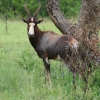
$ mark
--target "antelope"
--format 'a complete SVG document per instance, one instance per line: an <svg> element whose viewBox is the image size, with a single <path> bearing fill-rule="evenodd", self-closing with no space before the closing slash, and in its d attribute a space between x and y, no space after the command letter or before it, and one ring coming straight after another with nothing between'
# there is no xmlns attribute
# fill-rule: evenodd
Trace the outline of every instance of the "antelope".
<svg viewBox="0 0 100 100"><path fill-rule="evenodd" d="M71 50L70 48L77 50L78 46L78 41L70 36L68 35L59 34L55 33L52 31L41 31L43 30L39 29L38 24L42 22L44 20L37 20L37 15L41 7L41 5L39 5L38 9L36 11L33 16L31 14L29 10L26 5L25 3L25 7L24 5L26 11L28 15L28 19L23 19L25 18L21 19L26 23L27 23L27 32L29 40L31 44L37 53L37 54L43 61L45 68L45 76L46 80L48 80L50 85L52 85L50 71L50 64L49 60L54 60L63 61L65 59L64 56L65 52L69 53L70 56ZM52 27L51 28L52 30Z"/></svg>

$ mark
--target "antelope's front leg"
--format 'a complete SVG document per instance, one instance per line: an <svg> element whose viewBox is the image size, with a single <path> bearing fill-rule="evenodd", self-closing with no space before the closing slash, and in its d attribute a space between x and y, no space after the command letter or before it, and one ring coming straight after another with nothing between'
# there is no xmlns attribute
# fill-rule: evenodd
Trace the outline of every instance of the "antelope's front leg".
<svg viewBox="0 0 100 100"><path fill-rule="evenodd" d="M50 64L47 56L44 60L43 58L43 60L45 68L45 77L46 81L49 81L49 83L52 87L52 84L50 72Z"/></svg>

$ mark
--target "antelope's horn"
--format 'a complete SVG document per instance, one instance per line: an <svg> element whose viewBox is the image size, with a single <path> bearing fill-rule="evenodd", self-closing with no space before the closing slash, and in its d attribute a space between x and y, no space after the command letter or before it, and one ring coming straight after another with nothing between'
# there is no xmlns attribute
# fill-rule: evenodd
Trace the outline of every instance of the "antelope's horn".
<svg viewBox="0 0 100 100"><path fill-rule="evenodd" d="M34 14L33 16L35 19L37 15L40 10L41 6L41 4L39 2L39 7L38 8Z"/></svg>
<svg viewBox="0 0 100 100"><path fill-rule="evenodd" d="M28 15L28 17L31 17L31 14L29 10L26 5L26 2L24 6L24 7Z"/></svg>

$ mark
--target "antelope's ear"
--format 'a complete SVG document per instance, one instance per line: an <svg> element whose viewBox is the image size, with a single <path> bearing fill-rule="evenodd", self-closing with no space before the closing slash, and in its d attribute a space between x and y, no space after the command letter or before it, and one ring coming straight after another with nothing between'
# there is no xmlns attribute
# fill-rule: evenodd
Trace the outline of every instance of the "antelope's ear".
<svg viewBox="0 0 100 100"><path fill-rule="evenodd" d="M27 20L23 18L22 17L22 21L26 23L27 23Z"/></svg>
<svg viewBox="0 0 100 100"><path fill-rule="evenodd" d="M40 21L39 19L36 23L38 24L42 22L43 20L42 18Z"/></svg>

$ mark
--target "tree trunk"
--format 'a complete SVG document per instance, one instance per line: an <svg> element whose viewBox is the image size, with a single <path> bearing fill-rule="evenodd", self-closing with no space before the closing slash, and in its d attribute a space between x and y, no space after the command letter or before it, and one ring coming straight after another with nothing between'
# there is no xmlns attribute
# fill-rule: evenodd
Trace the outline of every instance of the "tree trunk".
<svg viewBox="0 0 100 100"><path fill-rule="evenodd" d="M67 18L65 18L65 17L61 11L59 5L59 0L48 0L48 2L46 6L51 19L54 23L56 26L62 33L63 34L71 35L72 36L79 41L80 45L79 53L81 64L80 71L76 71L82 74L80 75L83 75L82 73L85 72L84 74L85 77L85 73L87 73L87 71L89 72L88 73L90 73L90 71L88 71L89 70L91 66L93 66L90 64L94 64L94 66L98 66L97 65L98 62L100 65L100 56L99 41L99 37L98 35L100 27L100 0L82 0L82 2L79 16L78 21L78 23L74 25L73 25L69 22ZM79 70L79 64L77 64L77 68L76 69L78 68ZM71 64L73 63L71 62L70 62ZM75 64L76 63L72 64L75 65ZM72 58L71 60L73 60ZM89 69L87 70L86 69L87 69Z"/></svg>
<svg viewBox="0 0 100 100"><path fill-rule="evenodd" d="M82 32L82 39L81 39L84 43L86 45L92 50L93 50L93 54L94 52L97 56L99 53L99 38L98 34L100 27L100 20L99 22L100 18L100 0L82 0L82 4L79 17L78 22L78 26L80 30L81 28Z"/></svg>

